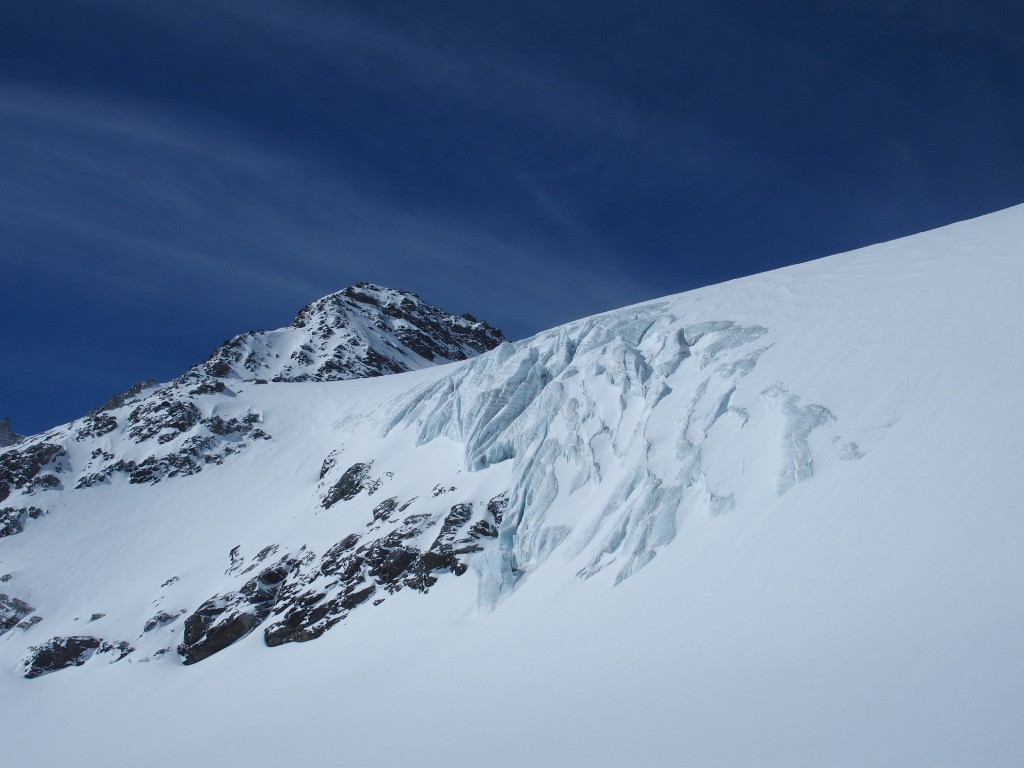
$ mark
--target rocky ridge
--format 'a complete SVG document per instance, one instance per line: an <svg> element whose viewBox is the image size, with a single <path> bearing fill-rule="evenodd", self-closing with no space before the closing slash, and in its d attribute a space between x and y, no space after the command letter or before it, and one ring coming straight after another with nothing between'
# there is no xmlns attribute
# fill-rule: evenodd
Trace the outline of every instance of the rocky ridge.
<svg viewBox="0 0 1024 768"><path fill-rule="evenodd" d="M205 362L189 370L183 378L254 381L333 381L376 376L418 369L433 365L464 360L497 346L504 338L500 331L468 314L457 316L426 303L415 294L363 282L326 296L303 308L289 326L275 331L254 331L234 337L216 349Z"/></svg>
<svg viewBox="0 0 1024 768"><path fill-rule="evenodd" d="M14 434L6 417L0 425L0 463L0 503L15 495L25 499L46 490L85 489L124 476L132 484L154 484L168 478L189 476L242 451L255 441L272 439L261 427L262 415L251 408L231 408L236 392L228 385L343 380L397 373L465 359L495 347L504 340L500 331L470 315L456 316L424 302L415 294L361 282L327 296L303 308L288 328L240 334L217 348L204 363L193 367L171 383L143 381L72 423L29 438ZM30 504L0 508L0 538L21 532L27 519L43 516L46 510ZM72 463L68 453L72 445L80 458Z"/></svg>

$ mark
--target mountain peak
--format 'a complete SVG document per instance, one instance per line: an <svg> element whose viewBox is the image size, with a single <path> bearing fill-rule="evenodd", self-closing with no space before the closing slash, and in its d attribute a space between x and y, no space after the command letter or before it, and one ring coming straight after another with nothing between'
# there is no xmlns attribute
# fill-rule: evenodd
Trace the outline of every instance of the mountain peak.
<svg viewBox="0 0 1024 768"><path fill-rule="evenodd" d="M425 302L416 294L361 281L319 299L302 308L288 327L270 331L254 331L234 337L216 349L204 363L191 369L185 377L210 376L221 379L292 381L329 381L376 376L419 369L432 365L463 360L491 349L505 340L500 331L468 314L458 316Z"/></svg>
<svg viewBox="0 0 1024 768"><path fill-rule="evenodd" d="M304 328L320 319L325 319L335 324L344 324L347 319L341 316L353 310L389 312L393 312L395 307L401 307L409 311L424 304L417 294L403 290L393 289L367 282L359 282L316 300L299 311L291 326L298 328Z"/></svg>

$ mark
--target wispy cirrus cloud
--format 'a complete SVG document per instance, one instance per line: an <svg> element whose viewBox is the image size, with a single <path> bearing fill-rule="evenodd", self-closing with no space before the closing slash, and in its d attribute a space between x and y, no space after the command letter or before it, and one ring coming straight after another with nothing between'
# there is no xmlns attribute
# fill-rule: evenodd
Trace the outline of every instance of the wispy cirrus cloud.
<svg viewBox="0 0 1024 768"><path fill-rule="evenodd" d="M424 214L369 194L334 172L324 174L310 158L250 143L224 130L193 124L143 104L28 88L0 83L0 120L4 126L0 158L0 216L8 242L0 261L10 266L44 252L56 272L70 280L102 272L112 300L178 306L187 292L192 310L243 315L254 307L274 307L282 321L303 302L356 279L369 278L402 285L443 301L462 301L472 295L476 310L525 333L584 312L643 297L644 289L619 272L590 266L610 261L595 240L590 265L562 257L540 233L512 228L498 232L457 215Z"/></svg>
<svg viewBox="0 0 1024 768"><path fill-rule="evenodd" d="M532 62L528 56L496 44L494 37L482 38L473 30L458 34L453 26L419 24L414 13L402 26L403 13L392 13L388 25L346 5L277 0L205 0L201 25L193 3L138 3L127 0L104 0L107 4L148 14L162 24L174 26L211 49L237 51L240 60L272 59L279 72L269 74L281 88L302 91L305 81L295 70L308 70L310 79L316 80L314 69L349 78L377 92L389 92L401 98L416 94L442 102L531 124L550 141L572 142L563 162L569 165L582 161L569 157L591 146L590 157L581 162L637 162L638 155L628 149L642 143L647 161L664 173L714 173L719 180L754 155L741 133L706 118L700 102L716 95L708 93L704 71L674 73L692 81L692 107L685 119L663 110L638 100L644 89L633 93L621 87L603 87L600 83ZM720 17L716 23L728 24L728 13L713 6L706 8L697 5L689 11L703 17ZM622 30L623 36L641 39L652 32L639 25ZM516 149L504 148L510 160L518 159ZM438 19L445 18L445 10L438 10Z"/></svg>

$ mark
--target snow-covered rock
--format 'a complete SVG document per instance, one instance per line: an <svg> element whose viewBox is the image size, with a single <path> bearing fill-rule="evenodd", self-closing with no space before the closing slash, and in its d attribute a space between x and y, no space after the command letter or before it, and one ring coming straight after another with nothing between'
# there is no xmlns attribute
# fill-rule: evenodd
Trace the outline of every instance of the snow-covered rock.
<svg viewBox="0 0 1024 768"><path fill-rule="evenodd" d="M442 363L463 360L491 349L503 340L502 332L469 315L455 316L424 302L415 294L366 283L360 283L322 298L302 309L288 327L272 331L255 331L236 336L217 348L203 364L190 369L185 378L214 377L227 380L312 381L334 381L404 372Z"/></svg>

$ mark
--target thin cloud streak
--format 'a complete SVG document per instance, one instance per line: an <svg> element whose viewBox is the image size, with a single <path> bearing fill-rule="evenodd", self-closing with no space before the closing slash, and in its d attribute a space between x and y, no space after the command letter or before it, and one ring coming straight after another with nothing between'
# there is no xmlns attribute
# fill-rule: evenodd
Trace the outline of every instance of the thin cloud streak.
<svg viewBox="0 0 1024 768"><path fill-rule="evenodd" d="M483 46L442 46L381 26L346 8L271 0L258 3L211 0L226 22L194 26L194 15L185 4L158 3L141 6L121 0L106 0L113 5L144 12L188 30L190 35L204 35L211 46L229 45L244 49L253 38L267 41L283 61L293 57L296 50L320 60L327 71L343 71L359 82L400 96L418 92L480 110L549 126L579 146L581 141L602 147L643 143L656 155L661 172L723 174L723 162L740 172L745 161L753 158L753 149L730 132L701 120L697 110L684 122L650 109L640 110L635 100L537 67Z"/></svg>
<svg viewBox="0 0 1024 768"><path fill-rule="evenodd" d="M522 333L648 294L624 274L567 262L537 233L511 231L506 239L453 215L419 214L365 195L337 178L323 175L296 158L121 103L44 92L7 85L0 87L0 115L5 123L3 156L7 170L0 180L0 215L10 233L92 244L95 252L85 261L76 248L55 249L46 256L70 275L105 269L112 295L126 293L169 306L180 300L180 285L190 286L199 298L217 298L225 284L241 281L251 296L242 305L304 301L364 276L369 264L385 280L449 298L473 294L477 313L496 309L507 320L522 318L521 295L543 296L531 315L534 327L519 323ZM612 263L588 237L593 263ZM181 275L181 281L139 280L145 274ZM579 234L585 230L564 215L560 225ZM0 263L25 257L9 250L0 254ZM445 289L455 281L459 290Z"/></svg>

